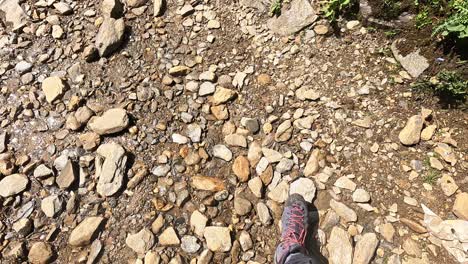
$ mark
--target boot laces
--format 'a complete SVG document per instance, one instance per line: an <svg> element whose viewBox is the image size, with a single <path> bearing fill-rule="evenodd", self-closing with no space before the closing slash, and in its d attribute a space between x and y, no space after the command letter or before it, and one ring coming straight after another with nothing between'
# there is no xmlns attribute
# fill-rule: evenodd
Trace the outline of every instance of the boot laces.
<svg viewBox="0 0 468 264"><path fill-rule="evenodd" d="M287 225L286 231L282 241L285 248L289 248L290 245L297 244L304 245L306 235L306 231L304 223L304 211L301 207L296 204L294 204L291 209L289 219Z"/></svg>

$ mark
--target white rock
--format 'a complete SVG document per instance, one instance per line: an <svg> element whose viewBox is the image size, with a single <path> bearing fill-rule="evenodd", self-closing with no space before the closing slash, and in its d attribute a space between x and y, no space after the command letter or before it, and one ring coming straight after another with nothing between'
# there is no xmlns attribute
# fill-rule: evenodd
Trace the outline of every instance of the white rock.
<svg viewBox="0 0 468 264"><path fill-rule="evenodd" d="M215 252L228 252L231 248L232 244L231 239L229 228L225 227L214 226L210 226L205 228L204 233L204 237L206 241L208 249Z"/></svg>
<svg viewBox="0 0 468 264"><path fill-rule="evenodd" d="M351 264L353 255L353 248L350 242L350 236L346 231L339 227L334 227L332 230L327 247L329 254L329 258L328 260L330 264Z"/></svg>
<svg viewBox="0 0 468 264"><path fill-rule="evenodd" d="M226 161L228 161L232 160L233 155L231 151L224 145L215 145L213 148L213 153L214 157L216 157Z"/></svg>
<svg viewBox="0 0 468 264"><path fill-rule="evenodd" d="M296 193L301 195L307 202L311 203L315 197L316 188L314 183L312 179L302 177L291 183L290 188L290 192L288 193L292 194Z"/></svg>

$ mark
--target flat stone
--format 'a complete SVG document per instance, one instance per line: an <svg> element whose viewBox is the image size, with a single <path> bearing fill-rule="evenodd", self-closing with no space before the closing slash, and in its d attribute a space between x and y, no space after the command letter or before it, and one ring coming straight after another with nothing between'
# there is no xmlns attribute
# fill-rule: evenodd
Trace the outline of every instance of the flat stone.
<svg viewBox="0 0 468 264"><path fill-rule="evenodd" d="M357 187L356 184L347 177L345 176L341 176L343 177L338 178L334 185L335 186L340 188L345 189L352 191L354 191L356 188Z"/></svg>
<svg viewBox="0 0 468 264"><path fill-rule="evenodd" d="M427 229L417 222L413 220L405 218L401 217L403 218L400 218L400 222L406 225L407 226L413 231L420 234L427 233Z"/></svg>
<svg viewBox="0 0 468 264"><path fill-rule="evenodd" d="M468 193L464 192L457 194L453 208L453 210L452 210L455 215L461 219L468 221Z"/></svg>
<svg viewBox="0 0 468 264"><path fill-rule="evenodd" d="M268 28L273 32L277 34L285 36L293 34L299 31L315 22L317 18L316 12L308 0L292 0L290 9L283 12L280 16L269 19L267 23Z"/></svg>
<svg viewBox="0 0 468 264"><path fill-rule="evenodd" d="M4 15L0 18L2 18L3 22L6 26L11 27L12 31L17 31L24 27L27 23L28 21L28 17L27 15L21 6L18 0L4 0L0 2L0 10Z"/></svg>
<svg viewBox="0 0 468 264"><path fill-rule="evenodd" d="M178 65L180 66L175 66L169 69L169 74L173 76L182 76L186 75L190 72L190 68L186 66L182 65Z"/></svg>
<svg viewBox="0 0 468 264"><path fill-rule="evenodd" d="M331 200L330 201L330 206L344 221L348 223L351 222L356 222L357 220L357 215L354 210L353 210L344 204L333 199Z"/></svg>
<svg viewBox="0 0 468 264"><path fill-rule="evenodd" d="M348 232L339 227L334 227L331 232L327 247L329 255L329 259L328 260L330 264L352 264L353 249Z"/></svg>
<svg viewBox="0 0 468 264"><path fill-rule="evenodd" d="M197 236L202 237L204 233L205 228L208 221L208 218L197 210L195 210L192 214L190 218L190 225L192 229Z"/></svg>
<svg viewBox="0 0 468 264"><path fill-rule="evenodd" d="M258 119L254 118L250 118L244 117L242 118L241 119L241 124L245 127L253 134L257 133L260 129L260 127Z"/></svg>
<svg viewBox="0 0 468 264"><path fill-rule="evenodd" d="M119 48L122 43L125 30L125 24L123 18L116 19L109 17L105 17L96 36L95 45L101 57L105 57L110 55L113 52Z"/></svg>
<svg viewBox="0 0 468 264"><path fill-rule="evenodd" d="M250 166L249 162L247 158L243 156L239 156L234 160L233 164L232 169L234 173L237 177L240 182L245 182L249 179L250 173Z"/></svg>
<svg viewBox="0 0 468 264"><path fill-rule="evenodd" d="M45 198L41 201L41 209L47 217L53 218L55 216L59 213L62 208L62 202L58 195L52 195Z"/></svg>
<svg viewBox="0 0 468 264"><path fill-rule="evenodd" d="M450 196L454 194L459 188L455 181L451 176L447 174L443 174L441 178L438 180L440 183L442 190L446 196Z"/></svg>
<svg viewBox="0 0 468 264"><path fill-rule="evenodd" d="M240 232L239 238L239 242L241 247L243 251L246 251L252 248L253 246L253 242L251 238L249 233L246 231L244 230Z"/></svg>
<svg viewBox="0 0 468 264"><path fill-rule="evenodd" d="M42 242L35 242L31 247L28 254L28 259L29 263L36 264L45 264L50 263L53 257L54 253L52 248L48 243Z"/></svg>
<svg viewBox="0 0 468 264"><path fill-rule="evenodd" d="M401 131L399 134L399 138L400 142L404 145L409 146L419 143L421 134L421 131L423 127L423 120L421 116L419 115L415 115L411 117L410 117L407 122L405 126Z"/></svg>
<svg viewBox="0 0 468 264"><path fill-rule="evenodd" d="M27 176L23 174L11 174L13 175L6 176L2 179L0 181L0 196L4 197L4 198L16 195L24 191L28 185L29 184L29 180Z"/></svg>
<svg viewBox="0 0 468 264"><path fill-rule="evenodd" d="M74 165L71 160L68 160L65 166L57 177L56 180L57 185L62 189L66 189L70 188L77 178L77 173L75 168Z"/></svg>
<svg viewBox="0 0 468 264"><path fill-rule="evenodd" d="M47 102L51 103L61 96L65 92L66 86L65 82L59 77L55 76L51 76L53 77L48 77L44 79L41 85L42 91L44 92Z"/></svg>
<svg viewBox="0 0 468 264"><path fill-rule="evenodd" d="M21 74L31 71L33 65L30 63L26 61L19 61L15 66L15 71Z"/></svg>
<svg viewBox="0 0 468 264"><path fill-rule="evenodd" d="M40 164L34 171L33 174L35 178L42 179L47 178L53 175L53 171L45 165L44 164Z"/></svg>
<svg viewBox="0 0 468 264"><path fill-rule="evenodd" d="M369 202L371 198L370 195L366 190L362 189L356 189L353 194L352 197L354 202L363 203L365 203Z"/></svg>
<svg viewBox="0 0 468 264"><path fill-rule="evenodd" d="M268 161L270 163L276 163L280 161L283 157L283 155L279 152L275 150L267 148L262 148L262 152L265 157Z"/></svg>
<svg viewBox="0 0 468 264"><path fill-rule="evenodd" d="M189 124L187 127L187 135L191 140L193 143L197 143L201 141L202 130L199 124Z"/></svg>
<svg viewBox="0 0 468 264"><path fill-rule="evenodd" d="M20 237L25 237L31 233L33 229L33 223L30 219L26 218L22 218L17 221L13 223L12 228Z"/></svg>
<svg viewBox="0 0 468 264"><path fill-rule="evenodd" d="M419 49L408 54L409 55L403 56L397 46L397 44L405 41L401 39L397 39L391 44L391 49L395 58L410 75L414 78L418 77L430 66L427 59L421 55Z"/></svg>
<svg viewBox="0 0 468 264"><path fill-rule="evenodd" d="M315 26L314 27L314 32L318 35L324 35L328 34L329 30L329 27L325 25L317 25Z"/></svg>
<svg viewBox="0 0 468 264"><path fill-rule="evenodd" d="M100 135L94 132L89 132L87 133L86 133L79 135L79 141L81 142L83 149L88 150L93 150L98 147L101 141Z"/></svg>
<svg viewBox="0 0 468 264"><path fill-rule="evenodd" d="M124 148L116 143L111 142L106 144L101 145L97 150L97 154L95 162L96 166L96 173L98 180L96 189L99 194L103 196L111 196L115 194L122 187L123 183L127 159Z"/></svg>
<svg viewBox="0 0 468 264"><path fill-rule="evenodd" d="M200 249L200 245L197 242L197 238L193 236L189 236L185 235L187 236L182 237L181 242L181 247L183 251L188 253L191 254L195 253Z"/></svg>
<svg viewBox="0 0 468 264"><path fill-rule="evenodd" d="M289 172L293 167L294 165L294 161L290 159L282 158L278 164L276 165L275 170L281 174Z"/></svg>
<svg viewBox="0 0 468 264"><path fill-rule="evenodd" d="M431 140L437 128L437 126L435 125L430 125L428 126L422 130L421 135L421 140L425 140L426 141Z"/></svg>
<svg viewBox="0 0 468 264"><path fill-rule="evenodd" d="M225 161L229 161L232 160L233 155L231 151L224 145L215 145L213 148L213 156L217 158L219 158Z"/></svg>
<svg viewBox="0 0 468 264"><path fill-rule="evenodd" d="M230 233L229 228L225 227L213 226L208 226L210 227L206 227L204 233L204 237L206 241L208 249L214 252L227 252L231 249L232 245Z"/></svg>
<svg viewBox="0 0 468 264"><path fill-rule="evenodd" d="M288 196L289 190L289 186L287 182L286 181L282 181L274 188L268 194L268 198L269 198L279 203L284 203L286 200Z"/></svg>
<svg viewBox="0 0 468 264"><path fill-rule="evenodd" d="M77 225L71 233L69 239L69 245L80 247L89 245L94 239L96 233L104 218L100 217L86 217L81 223Z"/></svg>
<svg viewBox="0 0 468 264"><path fill-rule="evenodd" d="M363 235L362 235L358 242L357 243L354 251L353 264L369 264L374 255L376 250L379 243L379 241L375 233L367 233Z"/></svg>
<svg viewBox="0 0 468 264"><path fill-rule="evenodd" d="M100 135L106 135L115 133L120 132L127 128L129 124L129 118L125 109L119 108L110 109L103 113L103 115L98 117L96 116L92 117L89 122L88 125L91 130Z"/></svg>
<svg viewBox="0 0 468 264"><path fill-rule="evenodd" d="M169 227L163 231L158 237L159 244L163 246L178 246L180 243L180 241L173 227Z"/></svg>
<svg viewBox="0 0 468 264"><path fill-rule="evenodd" d="M264 225L268 225L271 223L272 219L272 217L268 208L264 203L260 202L258 202L256 208L257 214L261 223Z"/></svg>
<svg viewBox="0 0 468 264"><path fill-rule="evenodd" d="M298 89L297 89L295 93L296 97L300 100L304 101L307 100L315 101L319 99L320 98L320 94L313 89L312 89L309 87L302 87Z"/></svg>
<svg viewBox="0 0 468 264"><path fill-rule="evenodd" d="M200 190L202 190L214 192L225 190L226 188L224 183L223 180L215 177L203 176L194 176L193 175L191 184L193 188Z"/></svg>
<svg viewBox="0 0 468 264"><path fill-rule="evenodd" d="M126 245L138 254L144 254L150 250L153 246L155 241L154 242L154 237L153 233L149 230L145 228L144 228L137 233L128 235L125 241Z"/></svg>
<svg viewBox="0 0 468 264"><path fill-rule="evenodd" d="M216 105L222 104L227 102L234 98L235 97L237 93L233 90L219 86L216 89L216 91L213 96L213 104Z"/></svg>
<svg viewBox="0 0 468 264"><path fill-rule="evenodd" d="M429 160L430 166L435 169L439 170L443 170L444 167L441 161L438 159L434 157L430 157Z"/></svg>
<svg viewBox="0 0 468 264"><path fill-rule="evenodd" d="M275 134L275 141L279 142L283 142L287 141L291 138L293 129L291 120L285 120L284 122L279 125Z"/></svg>
<svg viewBox="0 0 468 264"><path fill-rule="evenodd" d="M453 150L448 144L444 143L437 143L437 147L433 150L442 157L445 161L449 163L453 166L457 163L457 160L455 152Z"/></svg>
<svg viewBox="0 0 468 264"><path fill-rule="evenodd" d="M158 177L164 177L170 172L171 168L171 166L167 165L159 165L161 166L157 166L150 172L154 175Z"/></svg>
<svg viewBox="0 0 468 264"><path fill-rule="evenodd" d="M177 144L187 144L189 142L189 138L186 137L182 135L175 133L173 134L172 135L172 141Z"/></svg>
<svg viewBox="0 0 468 264"><path fill-rule="evenodd" d="M221 120L225 120L229 119L229 111L226 105L219 105L217 106L213 106L210 108L211 112L216 119Z"/></svg>
<svg viewBox="0 0 468 264"><path fill-rule="evenodd" d="M248 181L248 187L257 198L262 198L263 183L260 177L255 177Z"/></svg>
<svg viewBox="0 0 468 264"><path fill-rule="evenodd" d="M243 216L249 214L252 208L252 204L246 199L239 197L235 197L234 200L234 210L237 215Z"/></svg>
<svg viewBox="0 0 468 264"><path fill-rule="evenodd" d="M246 138L242 135L238 134L229 134L231 135L226 135L224 139L227 145L232 146L234 146L246 148L247 146L247 142Z"/></svg>
<svg viewBox="0 0 468 264"><path fill-rule="evenodd" d="M209 20L207 24L207 28L210 29L217 29L221 28L221 25L219 21L215 20Z"/></svg>
<svg viewBox="0 0 468 264"><path fill-rule="evenodd" d="M383 238L387 241L391 243L393 243L394 233L395 235L395 229L391 223L387 223L379 226L379 231Z"/></svg>
<svg viewBox="0 0 468 264"><path fill-rule="evenodd" d="M311 154L308 160L304 169L304 176L308 177L312 176L319 171L319 160L318 155L319 157L319 151L316 149L314 149Z"/></svg>
<svg viewBox="0 0 468 264"><path fill-rule="evenodd" d="M216 90L216 86L211 82L203 82L200 86L198 92L199 96L205 96L213 94Z"/></svg>
<svg viewBox="0 0 468 264"><path fill-rule="evenodd" d="M314 183L312 179L302 177L298 179L291 183L289 193L290 195L296 193L301 195L307 202L312 203L313 199L315 198L316 188Z"/></svg>
<svg viewBox="0 0 468 264"><path fill-rule="evenodd" d="M417 257L421 257L422 253L422 251L417 242L411 239L412 238L407 238L403 243L403 245L402 246L406 253L409 255Z"/></svg>

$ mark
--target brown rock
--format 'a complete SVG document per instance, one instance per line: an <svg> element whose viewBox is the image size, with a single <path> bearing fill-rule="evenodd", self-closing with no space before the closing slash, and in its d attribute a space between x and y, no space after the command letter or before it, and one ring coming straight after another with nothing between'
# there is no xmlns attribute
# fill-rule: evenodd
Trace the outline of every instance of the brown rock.
<svg viewBox="0 0 468 264"><path fill-rule="evenodd" d="M405 126L401 131L399 135L400 142L404 145L408 146L413 145L419 143L421 136L421 131L423 128L423 120L421 116L419 115L415 115L411 117L410 117L407 122Z"/></svg>
<svg viewBox="0 0 468 264"><path fill-rule="evenodd" d="M400 221L407 226L412 230L415 232L422 234L427 232L426 228L414 221L406 218L400 218Z"/></svg>
<svg viewBox="0 0 468 264"><path fill-rule="evenodd" d="M88 150L94 150L100 144L101 140L99 134L98 134L94 132L89 132L79 136L79 139L82 145L83 149Z"/></svg>
<svg viewBox="0 0 468 264"><path fill-rule="evenodd" d="M191 183L192 187L196 189L201 190L216 192L218 191L225 190L226 188L224 182L220 179L215 177L205 176L194 176Z"/></svg>
<svg viewBox="0 0 468 264"><path fill-rule="evenodd" d="M468 222L468 193L464 192L457 195L456 198L453 208L453 213L458 217L464 220L467 220Z"/></svg>
<svg viewBox="0 0 468 264"><path fill-rule="evenodd" d="M245 182L249 179L250 173L250 167L249 162L247 158L243 156L238 156L234 161L232 168L232 169L234 173L238 178L240 182Z"/></svg>
<svg viewBox="0 0 468 264"><path fill-rule="evenodd" d="M74 165L69 159L67 163L65 166L62 170L59 175L56 179L56 182L61 189L66 189L70 187L74 182L76 179L76 175Z"/></svg>
<svg viewBox="0 0 468 264"><path fill-rule="evenodd" d="M28 261L33 264L45 264L50 263L51 259L52 259L53 255L52 247L48 244L44 242L35 242L31 247L29 251L28 257Z"/></svg>
<svg viewBox="0 0 468 264"><path fill-rule="evenodd" d="M271 83L271 77L267 74L260 74L257 78L258 83L263 86L268 85Z"/></svg>
<svg viewBox="0 0 468 264"><path fill-rule="evenodd" d="M216 106L212 106L211 109L212 114L219 120L227 120L229 117L229 112L226 106L227 105L220 105Z"/></svg>
<svg viewBox="0 0 468 264"><path fill-rule="evenodd" d="M85 246L91 244L98 229L104 219L101 217L87 217L79 224L75 228L71 233L69 239L69 244L73 246Z"/></svg>

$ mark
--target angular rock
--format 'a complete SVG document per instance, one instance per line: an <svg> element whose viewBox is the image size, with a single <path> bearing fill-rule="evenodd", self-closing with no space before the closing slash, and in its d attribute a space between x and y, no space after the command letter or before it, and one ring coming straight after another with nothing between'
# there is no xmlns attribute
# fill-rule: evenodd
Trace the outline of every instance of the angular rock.
<svg viewBox="0 0 468 264"><path fill-rule="evenodd" d="M190 225L194 232L197 236L202 237L204 233L205 228L208 221L208 218L198 211L196 209L192 214L190 218Z"/></svg>
<svg viewBox="0 0 468 264"><path fill-rule="evenodd" d="M214 252L227 252L231 249L232 245L230 233L229 228L225 227L214 226L210 226L205 228L204 233L204 237L206 241L208 249Z"/></svg>
<svg viewBox="0 0 468 264"><path fill-rule="evenodd" d="M236 175L240 182L245 182L249 179L250 173L250 166L249 162L247 158L243 156L239 156L234 160L233 164L232 169L235 175Z"/></svg>
<svg viewBox="0 0 468 264"><path fill-rule="evenodd" d="M53 77L48 77L44 79L41 85L43 91L45 95L47 102L51 103L59 97L65 92L66 86L66 85L62 79L56 76L51 76Z"/></svg>
<svg viewBox="0 0 468 264"><path fill-rule="evenodd" d="M290 189L289 193L290 195L296 193L301 195L307 202L312 203L312 202L315 197L316 188L314 183L312 179L302 177L296 180L290 185Z"/></svg>
<svg viewBox="0 0 468 264"><path fill-rule="evenodd" d="M287 141L291 138L293 129L291 120L287 120L285 121L279 125L275 134L275 140L278 142L283 142Z"/></svg>
<svg viewBox="0 0 468 264"><path fill-rule="evenodd" d="M41 209L47 217L53 218L62 208L62 202L60 198L56 195L52 195L43 199L41 203Z"/></svg>
<svg viewBox="0 0 468 264"><path fill-rule="evenodd" d="M280 161L283 157L283 155L279 152L275 150L267 148L262 148L262 152L265 157L268 161L270 163L276 163Z"/></svg>
<svg viewBox="0 0 468 264"><path fill-rule="evenodd" d="M429 66L428 60L426 58L419 54L420 50L419 49L408 54L409 55L403 56L397 46L397 44L405 41L401 39L397 39L391 44L391 49L395 58L410 75L414 78L419 77Z"/></svg>
<svg viewBox="0 0 468 264"><path fill-rule="evenodd" d="M7 176L0 180L0 196L4 197L4 198L19 194L25 190L29 183L29 180L27 176L23 174L14 174Z"/></svg>
<svg viewBox="0 0 468 264"><path fill-rule="evenodd" d="M28 261L33 264L46 264L51 262L54 253L53 252L52 247L48 244L44 242L35 242L31 247L28 254Z"/></svg>
<svg viewBox="0 0 468 264"><path fill-rule="evenodd" d="M268 208L264 203L260 202L259 202L256 207L257 214L259 218L261 223L264 225L269 225L271 222L272 218L270 212Z"/></svg>
<svg viewBox="0 0 468 264"><path fill-rule="evenodd" d="M85 246L90 245L99 227L104 219L101 217L86 217L81 223L77 225L71 233L69 239L69 244L73 246Z"/></svg>
<svg viewBox="0 0 468 264"><path fill-rule="evenodd" d="M353 194L352 197L354 202L362 203L366 203L370 201L371 198L369 193L363 189L356 189Z"/></svg>
<svg viewBox="0 0 468 264"><path fill-rule="evenodd" d="M319 171L319 150L315 149L314 149L311 154L308 160L304 169L304 175L307 177L312 176Z"/></svg>
<svg viewBox="0 0 468 264"><path fill-rule="evenodd" d="M91 118L88 124L89 128L96 133L100 135L106 135L115 133L123 131L128 126L129 122L129 118L125 109L119 108L110 109L103 113L103 115L98 117L96 116Z"/></svg>
<svg viewBox="0 0 468 264"><path fill-rule="evenodd" d="M453 208L453 210L452 210L455 215L461 219L468 221L468 193L464 192L457 194Z"/></svg>
<svg viewBox="0 0 468 264"><path fill-rule="evenodd" d="M330 202L330 207L346 222L353 222L357 221L357 215L355 212L355 211L348 207L344 204L336 201L337 200L332 199Z"/></svg>
<svg viewBox="0 0 468 264"><path fill-rule="evenodd" d="M154 244L154 237L153 233L149 230L145 228L144 228L137 233L128 235L125 241L126 245L132 249L132 250L138 254L144 254L152 248Z"/></svg>
<svg viewBox="0 0 468 264"><path fill-rule="evenodd" d="M236 93L235 91L230 89L219 86L216 89L216 91L213 96L213 104L216 105L222 104L225 103L235 97Z"/></svg>
<svg viewBox="0 0 468 264"><path fill-rule="evenodd" d="M308 0L292 0L290 9L284 12L278 17L274 17L269 19L267 24L269 29L275 33L281 35L285 36L293 34L310 25L316 21L317 17L316 12Z"/></svg>
<svg viewBox="0 0 468 264"><path fill-rule="evenodd" d="M180 65L179 66L175 66L169 69L169 74L173 76L183 76L188 74L190 70L190 68L186 66Z"/></svg>
<svg viewBox="0 0 468 264"><path fill-rule="evenodd" d="M226 189L224 182L220 179L215 177L205 176L194 176L193 175L191 184L193 188L200 190L210 191L214 192L221 191Z"/></svg>
<svg viewBox="0 0 468 264"><path fill-rule="evenodd" d="M334 185L335 186L343 189L347 189L351 191L354 191L356 188L356 184L347 177L345 176L341 176L343 177L338 178Z"/></svg>
<svg viewBox="0 0 468 264"><path fill-rule="evenodd" d="M363 235L357 243L355 248L353 260L352 264L369 264L374 255L376 250L379 243L379 241L377 237L374 233L367 233Z"/></svg>
<svg viewBox="0 0 468 264"><path fill-rule="evenodd" d="M68 160L65 166L57 177L56 180L57 185L62 189L67 189L72 186L72 185L75 181L77 177L77 174L74 165L72 161Z"/></svg>
<svg viewBox="0 0 468 264"><path fill-rule="evenodd" d="M457 159L455 153L451 147L448 144L444 143L437 143L437 147L433 150L442 157L445 161L449 163L453 166L457 163Z"/></svg>
<svg viewBox="0 0 468 264"><path fill-rule="evenodd" d="M262 198L262 195L263 183L260 177L256 177L249 180L248 185L249 188L252 192L257 198Z"/></svg>
<svg viewBox="0 0 468 264"><path fill-rule="evenodd" d="M193 236L189 236L185 235L187 236L182 237L181 242L181 247L183 251L188 253L191 254L195 253L200 249L200 245L197 242L197 238Z"/></svg>
<svg viewBox="0 0 468 264"><path fill-rule="evenodd" d="M160 245L165 246L178 246L180 243L180 241L173 227L169 227L166 229L159 235L158 240Z"/></svg>
<svg viewBox="0 0 468 264"><path fill-rule="evenodd" d="M33 174L35 178L42 179L47 178L53 175L53 171L45 165L44 164L40 164L34 171Z"/></svg>
<svg viewBox="0 0 468 264"><path fill-rule="evenodd" d="M353 256L353 248L350 242L350 236L346 231L339 227L334 227L331 232L330 238L329 239L327 248L329 253L329 260L328 260L330 264L351 264Z"/></svg>
<svg viewBox="0 0 468 264"><path fill-rule="evenodd" d="M28 21L28 16L20 5L18 0L4 0L0 2L0 10L2 14L0 16L5 25L12 28L12 31L17 31L24 27Z"/></svg>
<svg viewBox="0 0 468 264"><path fill-rule="evenodd" d="M426 141L431 140L437 128L437 126L435 125L430 125L428 126L422 130L421 135L421 139Z"/></svg>
<svg viewBox="0 0 468 264"><path fill-rule="evenodd" d="M438 181L440 182L441 188L444 193L446 196L450 196L454 194L459 188L459 187L455 182L455 181L451 176L447 174L443 174L441 178Z"/></svg>
<svg viewBox="0 0 468 264"><path fill-rule="evenodd" d="M215 145L213 148L213 156L221 159L225 161L229 161L231 160L233 155L231 151L224 145Z"/></svg>
<svg viewBox="0 0 468 264"><path fill-rule="evenodd" d="M393 243L394 233L395 235L395 229L391 223L387 223L379 226L379 231L383 238L387 241L391 243Z"/></svg>
<svg viewBox="0 0 468 264"><path fill-rule="evenodd" d="M243 147L243 148L247 147L247 142L246 138L242 135L238 134L231 134L225 136L225 140L226 144L230 146L234 146Z"/></svg>
<svg viewBox="0 0 468 264"><path fill-rule="evenodd" d="M234 211L235 211L237 215L243 216L249 214L252 208L252 204L246 199L240 197L236 197L234 200Z"/></svg>
<svg viewBox="0 0 468 264"><path fill-rule="evenodd" d="M154 10L153 15L157 17L158 16L162 15L163 13L165 0L153 0L153 6Z"/></svg>
<svg viewBox="0 0 468 264"><path fill-rule="evenodd" d="M97 149L96 166L96 173L98 180L96 189L99 194L103 196L111 196L117 192L122 187L123 183L127 159L124 148L116 143L108 143L102 145Z"/></svg>
<svg viewBox="0 0 468 264"><path fill-rule="evenodd" d="M286 200L288 196L289 190L289 186L287 182L286 181L282 181L274 188L268 194L268 198L269 198L279 203L284 203Z"/></svg>
<svg viewBox="0 0 468 264"><path fill-rule="evenodd" d="M101 25L95 40L95 45L98 50L100 56L103 57L109 56L113 52L119 48L122 43L123 38L125 30L125 24L123 18L116 19L109 17L105 17Z"/></svg>
<svg viewBox="0 0 468 264"><path fill-rule="evenodd" d="M300 100L304 101L306 100L310 100L314 101L319 99L320 98L320 94L314 90L309 88L310 87L302 87L298 89L297 89L295 93L297 98Z"/></svg>
<svg viewBox="0 0 468 264"><path fill-rule="evenodd" d="M120 18L123 14L124 10L124 6L120 0L103 0L101 3L101 11L103 16L106 17L110 17L116 19Z"/></svg>
<svg viewBox="0 0 468 264"><path fill-rule="evenodd" d="M407 122L405 126L401 131L399 134L399 139L402 144L408 146L414 145L420 142L421 131L423 127L423 120L421 116L419 115L415 115L411 117L410 117Z"/></svg>

